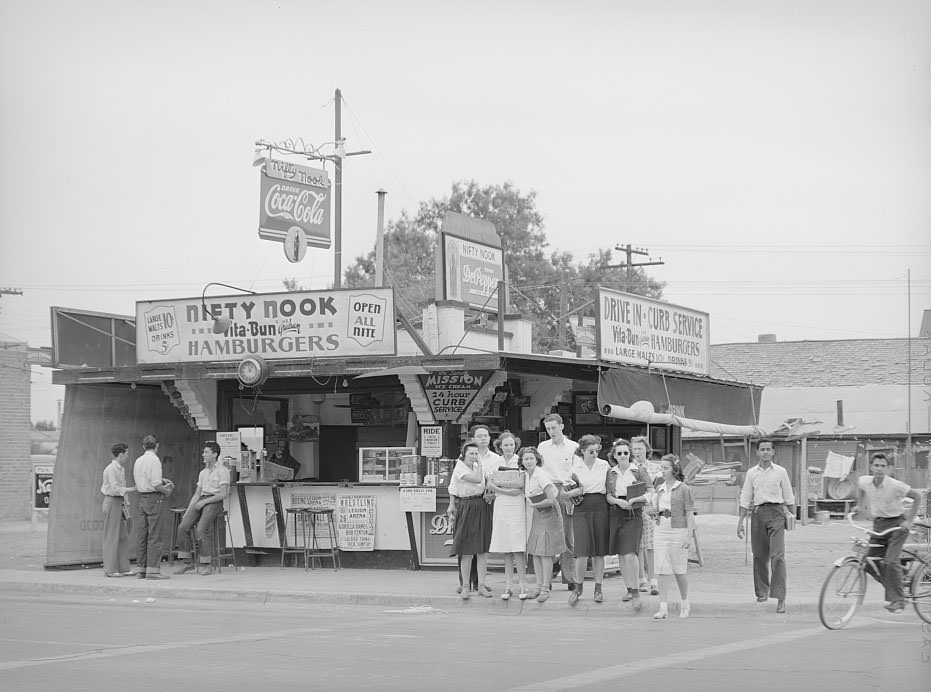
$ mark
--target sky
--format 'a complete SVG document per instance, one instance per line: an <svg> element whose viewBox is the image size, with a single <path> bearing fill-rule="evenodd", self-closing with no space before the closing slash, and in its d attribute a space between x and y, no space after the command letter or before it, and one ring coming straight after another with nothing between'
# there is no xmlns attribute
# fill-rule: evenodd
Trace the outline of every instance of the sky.
<svg viewBox="0 0 931 692"><path fill-rule="evenodd" d="M289 264L280 244L258 239L259 169L252 167L255 140L296 140L333 147L335 88L343 91L342 129L347 151L372 150L346 160L343 182L343 266L374 248L377 188L387 190L386 218L448 193L454 181L475 180L482 185L511 182L525 194L535 190L550 251L569 252L579 261L600 249L631 243L664 263L646 270L665 285L665 300L710 314L711 343L747 342L769 332L781 340L900 338L916 334L931 297L931 4L924 0L772 0L668 2L362 2L235 1L162 2L6 0L0 6L0 284L23 294L0 296L0 332L38 346L50 346L50 305L132 316L136 301L200 295L208 282L223 282L260 292L280 291L288 276L315 290L333 285L333 252L311 248L300 264ZM33 368L33 420L54 419L63 388L52 385L50 369Z"/></svg>

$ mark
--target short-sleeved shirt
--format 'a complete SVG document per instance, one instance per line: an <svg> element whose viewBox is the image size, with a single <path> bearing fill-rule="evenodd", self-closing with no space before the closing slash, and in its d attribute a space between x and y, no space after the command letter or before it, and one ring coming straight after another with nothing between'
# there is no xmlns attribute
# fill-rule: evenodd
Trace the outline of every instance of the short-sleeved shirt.
<svg viewBox="0 0 931 692"><path fill-rule="evenodd" d="M198 482L202 494L211 495L219 494L223 484L229 486L230 482L230 474L228 469L218 462L211 471L210 467L206 467L199 473Z"/></svg>
<svg viewBox="0 0 931 692"><path fill-rule="evenodd" d="M133 474L136 488L139 493L147 493L156 492L158 486L162 485L162 468L160 460L153 450L148 450L136 460L133 469Z"/></svg>
<svg viewBox="0 0 931 692"><path fill-rule="evenodd" d="M564 483L569 477L571 473L571 468L575 458L575 453L579 444L563 436L562 444L556 445L551 439L540 443L537 448L543 459L543 467L549 474L555 482Z"/></svg>
<svg viewBox="0 0 931 692"><path fill-rule="evenodd" d="M627 487L641 481L634 466L630 466L623 472L618 471L618 467L616 466L611 468L610 472L614 479L614 496L624 498L627 496Z"/></svg>
<svg viewBox="0 0 931 692"><path fill-rule="evenodd" d="M873 476L865 475L858 478L858 487L864 492L869 504L871 513L874 517L895 518L903 514L903 501L911 489L909 485L896 479L886 476L878 487L873 482Z"/></svg>
<svg viewBox="0 0 931 692"><path fill-rule="evenodd" d="M461 498L468 498L483 494L485 486L484 475L481 482L477 483L467 480L463 477L473 472L463 461L459 460L454 468L450 485L452 487L455 480L456 495Z"/></svg>
<svg viewBox="0 0 931 692"><path fill-rule="evenodd" d="M759 465L754 466L748 471L741 491L739 505L745 509L771 503L782 504L794 504L795 500L788 474L784 467L773 463L768 469L764 469Z"/></svg>
<svg viewBox="0 0 931 692"><path fill-rule="evenodd" d="M584 494L597 493L605 494L606 490L606 485L607 473L610 467L607 461L597 457L590 470L581 457L576 457L576 462L572 465L570 473L577 476L581 484Z"/></svg>
<svg viewBox="0 0 931 692"><path fill-rule="evenodd" d="M496 453L488 449L485 454L480 456L480 460L482 464L484 476L487 478L500 467L503 461L502 457Z"/></svg>
<svg viewBox="0 0 931 692"><path fill-rule="evenodd" d="M542 467L538 466L534 471L531 477L529 474L525 487L525 494L528 499L541 494L545 494L545 488L550 485L554 484L553 480L549 473Z"/></svg>

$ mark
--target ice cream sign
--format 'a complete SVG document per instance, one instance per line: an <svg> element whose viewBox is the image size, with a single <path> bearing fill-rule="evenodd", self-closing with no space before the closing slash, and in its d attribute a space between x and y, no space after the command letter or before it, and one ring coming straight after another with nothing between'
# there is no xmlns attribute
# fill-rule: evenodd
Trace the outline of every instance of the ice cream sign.
<svg viewBox="0 0 931 692"><path fill-rule="evenodd" d="M260 355L266 360L304 358L395 355L396 349L393 291L389 288L371 288L362 290L316 291L208 297L204 300L194 298L136 303L137 359L140 363L237 361L248 355ZM230 320L229 327L220 335L213 332L214 318L223 316Z"/></svg>
<svg viewBox="0 0 931 692"><path fill-rule="evenodd" d="M440 421L455 421L464 412L491 375L491 371L468 371L463 370L441 372L418 376L426 396L435 420Z"/></svg>

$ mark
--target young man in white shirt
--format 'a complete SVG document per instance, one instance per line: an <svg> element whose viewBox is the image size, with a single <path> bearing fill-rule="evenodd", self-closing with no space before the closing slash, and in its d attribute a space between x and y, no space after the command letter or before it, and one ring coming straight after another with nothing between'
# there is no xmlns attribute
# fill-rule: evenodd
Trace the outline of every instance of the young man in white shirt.
<svg viewBox="0 0 931 692"><path fill-rule="evenodd" d="M903 587L902 565L900 559L902 547L906 540L920 501L918 493L907 484L888 476L888 457L883 453L879 452L872 455L870 463L871 475L861 476L858 480L858 501L854 512L861 508L868 508L873 517L873 531L880 533L896 526L901 528L881 538L874 537L869 540L875 546L870 548L868 556L880 559L879 572L866 570L885 587L886 610L894 614L902 613L905 605ZM904 498L912 499L912 504L907 513L903 510Z"/></svg>
<svg viewBox="0 0 931 692"><path fill-rule="evenodd" d="M198 574L205 576L212 574L211 560L213 555L214 541L213 531L216 517L223 509L223 503L228 495L230 483L230 473L226 467L217 463L221 447L214 441L207 441L204 446L202 457L205 467L200 473L195 491L183 516L178 529L179 550L177 555L186 563L174 573L183 574L195 569L192 557L192 543L191 532L196 522L195 537L199 548L198 555L200 564L196 566Z"/></svg>
<svg viewBox="0 0 931 692"><path fill-rule="evenodd" d="M162 467L157 453L159 442L155 435L146 435L141 442L145 453L136 459L133 468L134 481L138 495L137 512L135 517L137 577L152 579L170 579L168 575L161 574L160 567L162 555L161 523L162 501L171 494L174 487L172 481L162 478Z"/></svg>
<svg viewBox="0 0 931 692"><path fill-rule="evenodd" d="M544 418L544 427L550 439L540 443L537 448L543 459L543 468L552 478L559 493L567 550L559 556L557 563L569 585L569 591L575 590L574 575L576 574L571 510L572 502L563 496L562 487L569 479L573 462L578 444L565 436L563 419L559 414L551 413ZM558 573L554 566L554 575Z"/></svg>
<svg viewBox="0 0 931 692"><path fill-rule="evenodd" d="M776 613L785 613L786 583L785 540L787 517L795 515L795 498L786 469L774 463L774 446L772 441L764 438L757 443L757 452L759 463L748 471L741 491L737 537L743 540L746 517L751 513L751 548L753 555L753 571L756 600L761 603L772 597L777 599Z"/></svg>

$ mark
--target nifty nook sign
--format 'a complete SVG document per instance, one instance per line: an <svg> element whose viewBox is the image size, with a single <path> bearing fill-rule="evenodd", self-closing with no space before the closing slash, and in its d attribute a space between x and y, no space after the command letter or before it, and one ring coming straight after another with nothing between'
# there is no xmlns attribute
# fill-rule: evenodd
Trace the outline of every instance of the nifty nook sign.
<svg viewBox="0 0 931 692"><path fill-rule="evenodd" d="M491 371L467 371L463 370L440 372L418 376L428 401L435 420L455 421L462 414L491 375Z"/></svg>
<svg viewBox="0 0 931 692"><path fill-rule="evenodd" d="M199 361L237 361L248 355L259 355L268 360L272 359L391 355L396 354L396 340L393 289L369 288L352 290L297 292L211 297L206 299L205 310L200 298L136 302L136 347L138 363L194 362ZM214 317L227 316L232 322L226 332L215 335L212 330Z"/></svg>

